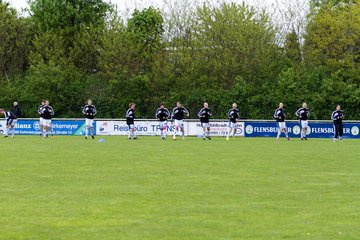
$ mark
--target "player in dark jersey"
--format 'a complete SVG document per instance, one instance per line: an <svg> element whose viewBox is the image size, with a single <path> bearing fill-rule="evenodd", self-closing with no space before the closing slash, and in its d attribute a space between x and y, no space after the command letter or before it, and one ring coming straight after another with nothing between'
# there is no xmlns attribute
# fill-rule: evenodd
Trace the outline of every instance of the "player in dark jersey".
<svg viewBox="0 0 360 240"><path fill-rule="evenodd" d="M163 103L161 103L159 108L156 111L155 116L159 121L159 125L161 133L161 137L164 141L166 139L167 123L168 118L170 117L170 113L168 109L166 108L165 107Z"/></svg>
<svg viewBox="0 0 360 240"><path fill-rule="evenodd" d="M41 104L38 108L37 111L39 115L39 119L40 131L40 136L42 136L43 132L43 120L44 120L42 112L42 106L43 108L45 104L45 100L43 100L42 99Z"/></svg>
<svg viewBox="0 0 360 240"><path fill-rule="evenodd" d="M136 117L135 112L136 104L134 103L130 103L129 106L129 108L126 113L126 122L128 126L129 130L128 139L131 140L131 136L134 140L137 140L138 139L136 135L136 130L134 122L134 120Z"/></svg>
<svg viewBox="0 0 360 240"><path fill-rule="evenodd" d="M5 111L4 109L0 109L0 114L3 114L6 121L6 130L4 136L4 137L8 137L9 133L9 129L13 130L12 131L12 138L14 138L16 122L17 122L17 118L14 113L13 113L9 111Z"/></svg>
<svg viewBox="0 0 360 240"><path fill-rule="evenodd" d="M177 102L176 105L176 106L173 110L171 116L173 123L175 126L174 132L173 139L176 140L176 136L178 131L180 130L182 135L183 141L184 139L184 125L183 120L186 114L187 118L189 115L189 113L187 109L182 106L181 102Z"/></svg>
<svg viewBox="0 0 360 240"><path fill-rule="evenodd" d="M209 120L212 115L212 112L208 105L209 104L205 102L203 105L203 108L199 111L198 116L200 118L201 126L203 129L203 140L206 140L206 138L210 140L211 140L210 133L210 125Z"/></svg>
<svg viewBox="0 0 360 240"><path fill-rule="evenodd" d="M287 140L290 140L287 129L285 121L286 117L286 114L284 109L284 105L285 104L281 103L279 104L279 108L275 110L274 117L277 123L278 128L277 141L279 141L280 137L282 132L284 132Z"/></svg>
<svg viewBox="0 0 360 240"><path fill-rule="evenodd" d="M236 133L238 127L237 122L240 118L240 112L238 108L236 103L234 103L233 102L232 107L228 112L229 125L228 126L228 131L227 135L226 140L230 140L229 139L230 136L234 137Z"/></svg>
<svg viewBox="0 0 360 240"><path fill-rule="evenodd" d="M307 133L309 125L308 126L308 121L310 114L310 112L307 106L307 103L304 102L302 106L302 108L298 109L296 113L295 114L299 119L300 125L302 130L301 131L301 140L307 140Z"/></svg>
<svg viewBox="0 0 360 240"><path fill-rule="evenodd" d="M41 109L41 111L43 118L43 137L46 138L47 138L48 129L50 129L51 136L53 137L54 135L52 125L52 116L55 114L53 109L49 104L49 100L47 100L46 99L45 104Z"/></svg>
<svg viewBox="0 0 360 240"><path fill-rule="evenodd" d="M338 105L336 106L336 110L332 113L331 118L333 120L334 130L335 132L333 140L335 143L338 137L342 143L343 139L343 120L345 116L343 110L342 112L341 107L342 106Z"/></svg>
<svg viewBox="0 0 360 240"><path fill-rule="evenodd" d="M90 128L90 131L92 139L94 139L94 126L93 128L94 121L94 117L97 113L96 107L92 104L92 100L89 99L87 103L87 105L85 105L82 112L85 116L85 126L86 124L85 133L85 139L88 139L88 131Z"/></svg>

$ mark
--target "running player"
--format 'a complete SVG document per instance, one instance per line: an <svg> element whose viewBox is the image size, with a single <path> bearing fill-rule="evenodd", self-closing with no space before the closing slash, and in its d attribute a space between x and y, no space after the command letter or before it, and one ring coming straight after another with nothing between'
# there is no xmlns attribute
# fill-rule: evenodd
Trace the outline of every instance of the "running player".
<svg viewBox="0 0 360 240"><path fill-rule="evenodd" d="M334 135L333 142L336 142L337 138L339 137L339 138L342 143L343 139L343 125L344 113L341 109L341 106L337 104L336 109L332 114L331 118L333 121L335 134Z"/></svg>
<svg viewBox="0 0 360 240"><path fill-rule="evenodd" d="M277 123L278 128L277 141L279 141L281 133L284 132L287 140L291 140L290 139L288 135L287 129L285 121L286 117L286 113L285 112L283 103L280 103L279 106L279 108L275 110L274 117Z"/></svg>
<svg viewBox="0 0 360 240"><path fill-rule="evenodd" d="M296 113L295 114L299 119L300 125L302 130L301 131L301 140L307 140L308 123L309 115L310 117L310 112L308 108L307 107L307 103L304 102L302 106L302 108L298 109Z"/></svg>
<svg viewBox="0 0 360 240"><path fill-rule="evenodd" d="M88 131L90 128L90 131L92 139L94 139L94 126L93 128L94 121L94 117L97 113L96 108L92 103L92 101L90 98L87 103L88 104L84 106L83 111L82 111L85 116L85 126L86 124L85 132L85 139L88 139Z"/></svg>
<svg viewBox="0 0 360 240"><path fill-rule="evenodd" d="M172 112L171 117L174 122L175 127L174 131L173 140L177 140L176 139L177 132L181 131L182 137L184 141L184 125L183 121L185 114L188 118L189 117L189 113L187 109L182 106L181 102L177 102L175 107Z"/></svg>
<svg viewBox="0 0 360 240"><path fill-rule="evenodd" d="M42 100L41 103L41 105L39 106L37 111L39 115L39 119L40 131L40 136L42 136L43 130L43 122L44 118L42 117L44 117L42 112L42 108L43 108L45 104L45 100Z"/></svg>
<svg viewBox="0 0 360 240"><path fill-rule="evenodd" d="M126 113L126 121L129 128L128 140L129 139L130 141L132 136L134 140L136 140L138 139L136 135L136 131L134 123L134 119L136 118L135 113L136 104L134 103L130 103L129 106L129 108Z"/></svg>
<svg viewBox="0 0 360 240"><path fill-rule="evenodd" d="M4 136L4 137L8 137L9 133L9 129L13 130L12 131L12 138L14 138L15 131L15 127L17 120L17 118L14 113L13 113L9 111L5 111L4 109L0 109L0 114L3 114L6 121L6 130Z"/></svg>
<svg viewBox="0 0 360 240"><path fill-rule="evenodd" d="M237 120L241 119L240 118L240 112L238 108L236 103L234 103L233 102L232 107L228 112L229 123L228 127L228 131L227 135L226 140L230 140L229 139L230 136L234 137L236 133L238 125L237 124Z"/></svg>
<svg viewBox="0 0 360 240"><path fill-rule="evenodd" d="M212 115L212 112L208 105L209 104L205 102L203 105L203 108L199 111L198 116L200 118L201 126L203 129L203 140L206 140L206 138L210 140L211 140L210 133L210 125L209 120Z"/></svg>
<svg viewBox="0 0 360 240"><path fill-rule="evenodd" d="M160 130L161 132L161 137L164 141L166 139L167 123L168 118L170 117L170 113L168 109L166 108L165 107L163 103L161 103L159 108L157 110L155 116L159 121Z"/></svg>
<svg viewBox="0 0 360 240"><path fill-rule="evenodd" d="M52 116L55 114L53 109L49 104L49 100L47 100L46 99L45 104L41 109L41 112L43 116L43 137L46 138L48 137L47 132L48 134L48 129L50 129L50 132L53 138L54 135L52 125Z"/></svg>

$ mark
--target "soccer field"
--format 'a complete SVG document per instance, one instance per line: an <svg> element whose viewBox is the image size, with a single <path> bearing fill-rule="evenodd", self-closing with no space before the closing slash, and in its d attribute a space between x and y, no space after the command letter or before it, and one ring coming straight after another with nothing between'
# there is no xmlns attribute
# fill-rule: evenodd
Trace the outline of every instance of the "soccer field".
<svg viewBox="0 0 360 240"><path fill-rule="evenodd" d="M333 143L331 139L322 140L314 139L305 142L295 139L289 142L283 140L278 143L273 139L250 139L238 138L227 141L223 138L216 138L211 141L187 137L185 141L161 140L157 137L143 137L138 141L129 141L124 137L105 137L106 142L100 143L96 140L85 140L81 137L58 137L44 140L39 137L17 137L14 139L0 139L1 158L0 163L0 239L175 239L360 239L360 158L359 141L346 139L344 143Z"/></svg>

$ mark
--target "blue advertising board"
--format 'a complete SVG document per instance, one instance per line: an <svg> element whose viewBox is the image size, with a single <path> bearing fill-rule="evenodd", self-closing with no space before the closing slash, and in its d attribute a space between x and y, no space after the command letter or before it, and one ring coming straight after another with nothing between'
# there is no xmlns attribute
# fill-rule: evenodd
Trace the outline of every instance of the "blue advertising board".
<svg viewBox="0 0 360 240"><path fill-rule="evenodd" d="M277 137L278 128L276 122L260 121L245 121L245 137ZM309 121L309 128L307 134L308 138L332 138L334 135L334 130L332 122L323 122ZM344 122L344 138L360 138L360 123L348 123ZM292 121L288 121L286 124L289 133L289 137L294 138L300 138L301 128L299 122Z"/></svg>
<svg viewBox="0 0 360 240"><path fill-rule="evenodd" d="M53 130L55 135L84 135L85 129L85 121L83 120L52 120L52 124ZM40 124L38 120L18 120L18 121L15 127L15 134L18 135L36 135L40 134ZM95 127L94 130L96 131Z"/></svg>

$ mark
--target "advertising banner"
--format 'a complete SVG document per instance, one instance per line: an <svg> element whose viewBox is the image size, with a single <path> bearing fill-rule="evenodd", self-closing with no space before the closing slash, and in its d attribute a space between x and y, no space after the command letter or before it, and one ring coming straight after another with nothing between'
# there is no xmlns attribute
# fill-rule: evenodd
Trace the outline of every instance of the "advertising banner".
<svg viewBox="0 0 360 240"><path fill-rule="evenodd" d="M228 127L229 123L226 121L219 121L215 122L210 122L210 136L225 136L227 135ZM203 130L200 122L189 122L188 125L188 135L193 136L197 136L201 137L203 133ZM238 125L236 136L241 136L241 137L245 136L244 126L245 126L244 122L239 122Z"/></svg>
<svg viewBox="0 0 360 240"><path fill-rule="evenodd" d="M97 121L96 126L98 135L127 135L129 130L128 126L127 126L125 121ZM159 122L155 120L150 120L148 121L136 121L135 123L136 131L138 135L146 135L159 136L161 133L160 129ZM185 120L184 124L185 136L202 136L203 130L199 122L186 122ZM226 136L227 130L228 122L222 122L211 122L210 126L211 128L210 136ZM237 136L245 136L244 129L244 123L242 122L238 124ZM169 135L173 134L174 130L174 126L168 121L168 125L167 134Z"/></svg>
<svg viewBox="0 0 360 240"><path fill-rule="evenodd" d="M126 121L108 120L110 121L97 121L96 123L96 127L97 135L127 135L129 131L129 129L126 123ZM148 120L150 121L136 121L135 123L136 131L137 135L147 135L151 136L160 135L161 130L160 132L159 122L158 121L154 121ZM169 135L174 131L174 126L171 126L170 122L168 122L168 129L167 131ZM187 123L185 121L184 126L186 132L187 127Z"/></svg>
<svg viewBox="0 0 360 240"><path fill-rule="evenodd" d="M52 123L53 130L55 135L84 135L85 129L85 121L83 120L53 120ZM39 135L40 133L40 124L38 120L18 120L15 126L15 135ZM2 135L5 131L5 121L0 121L0 133L2 130Z"/></svg>
<svg viewBox="0 0 360 240"><path fill-rule="evenodd" d="M276 122L247 121L245 124L245 137L276 137L278 130ZM334 135L334 130L332 122L311 122L310 120L307 135L310 138L332 138ZM360 123L344 123L344 138L360 138L359 130L360 128ZM287 129L291 138L300 138L301 128L299 122L286 122Z"/></svg>

